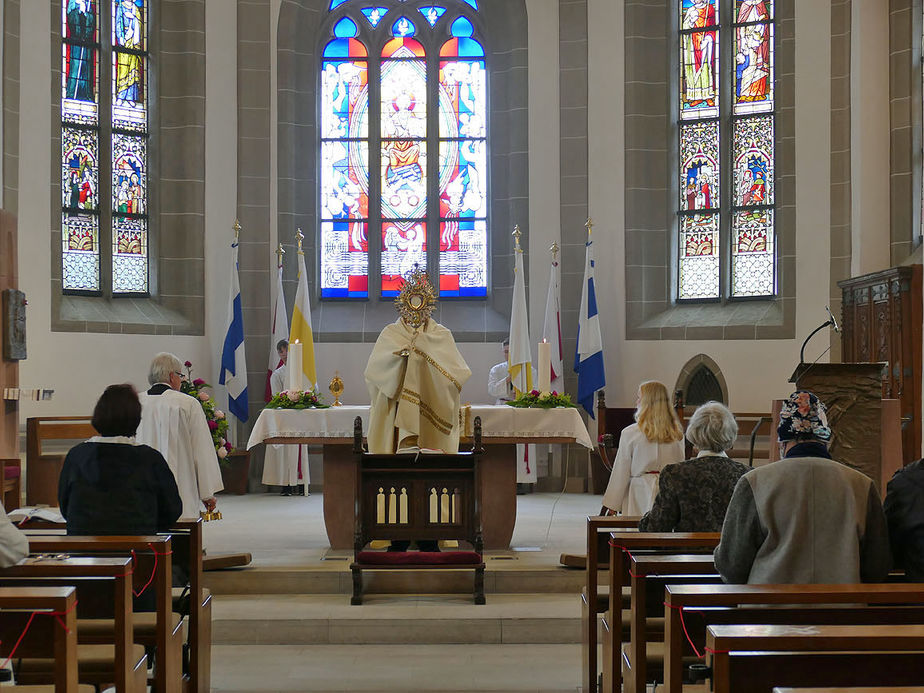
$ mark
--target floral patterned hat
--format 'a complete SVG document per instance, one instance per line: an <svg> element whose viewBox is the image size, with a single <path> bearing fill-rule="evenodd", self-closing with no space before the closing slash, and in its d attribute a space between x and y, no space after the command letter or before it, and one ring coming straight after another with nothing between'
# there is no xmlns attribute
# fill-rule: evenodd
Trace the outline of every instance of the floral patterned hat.
<svg viewBox="0 0 924 693"><path fill-rule="evenodd" d="M778 428L778 441L788 441L800 438L812 437L826 442L830 440L832 433L828 425L825 405L812 393L808 391L796 391L783 403Z"/></svg>

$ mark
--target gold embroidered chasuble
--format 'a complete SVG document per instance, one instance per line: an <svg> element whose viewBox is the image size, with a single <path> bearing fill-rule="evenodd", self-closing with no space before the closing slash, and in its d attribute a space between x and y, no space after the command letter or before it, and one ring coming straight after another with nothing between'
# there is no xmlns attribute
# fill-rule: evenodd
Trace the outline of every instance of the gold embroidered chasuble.
<svg viewBox="0 0 924 693"><path fill-rule="evenodd" d="M453 453L458 451L460 431L459 413L462 386L472 374L457 348L450 330L429 319L418 329L411 328L400 317L396 322L385 327L377 339L364 374L371 399L367 439L370 453L394 454L397 429L397 448L418 446Z"/></svg>

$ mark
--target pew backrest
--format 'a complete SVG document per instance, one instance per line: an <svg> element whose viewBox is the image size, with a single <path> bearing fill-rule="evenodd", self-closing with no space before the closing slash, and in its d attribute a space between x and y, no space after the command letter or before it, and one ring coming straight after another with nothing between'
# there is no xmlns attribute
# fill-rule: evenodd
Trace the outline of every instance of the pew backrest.
<svg viewBox="0 0 924 693"><path fill-rule="evenodd" d="M90 423L90 417L29 417L26 422L26 504L30 506L43 505L57 506L58 502L57 493L58 481L66 452L59 450L55 452L45 451L45 444L57 441L62 444L66 442L71 444L85 440L97 434Z"/></svg>

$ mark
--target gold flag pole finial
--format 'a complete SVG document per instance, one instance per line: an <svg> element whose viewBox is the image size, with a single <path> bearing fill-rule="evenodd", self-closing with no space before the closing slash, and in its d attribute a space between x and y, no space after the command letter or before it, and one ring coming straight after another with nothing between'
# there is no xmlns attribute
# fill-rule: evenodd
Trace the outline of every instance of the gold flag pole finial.
<svg viewBox="0 0 924 693"><path fill-rule="evenodd" d="M515 225L514 231L513 231L512 235L515 239L515 250L519 252L523 252L520 245L520 239L522 235L519 225Z"/></svg>
<svg viewBox="0 0 924 693"><path fill-rule="evenodd" d="M302 255L304 254L302 245L304 237L302 230L298 228L296 233L297 245L298 254Z"/></svg>
<svg viewBox="0 0 924 693"><path fill-rule="evenodd" d="M240 222L236 219L232 227L235 235L234 240L235 244L239 243L240 232L242 228Z"/></svg>
<svg viewBox="0 0 924 693"><path fill-rule="evenodd" d="M553 242L548 251L552 254L553 261L556 261L560 248L559 244L557 242Z"/></svg>
<svg viewBox="0 0 924 693"><path fill-rule="evenodd" d="M277 256L277 260L278 266L282 266L283 262L283 257L286 252L281 242L279 242L275 253Z"/></svg>
<svg viewBox="0 0 924 693"><path fill-rule="evenodd" d="M585 224L586 229L587 229L588 236L589 238L592 233L593 227L593 222L592 220L589 216Z"/></svg>

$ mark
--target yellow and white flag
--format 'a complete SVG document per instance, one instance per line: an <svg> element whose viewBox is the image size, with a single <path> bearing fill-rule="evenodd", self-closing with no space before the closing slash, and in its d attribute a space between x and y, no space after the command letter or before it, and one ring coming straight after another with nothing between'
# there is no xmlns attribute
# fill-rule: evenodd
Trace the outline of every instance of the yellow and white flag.
<svg viewBox="0 0 924 693"><path fill-rule="evenodd" d="M302 352L302 364L297 364L291 361L287 364L289 369L301 367L303 374L303 386L305 390L317 390L317 380L311 317L310 296L303 250L299 249L298 256L298 284L292 316L289 339L290 345L297 340L303 345Z"/></svg>
<svg viewBox="0 0 924 693"><path fill-rule="evenodd" d="M515 274L509 338L508 372L517 396L532 390L532 367L525 284L525 279L523 267L523 252L518 243L515 252Z"/></svg>

